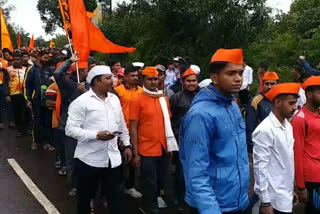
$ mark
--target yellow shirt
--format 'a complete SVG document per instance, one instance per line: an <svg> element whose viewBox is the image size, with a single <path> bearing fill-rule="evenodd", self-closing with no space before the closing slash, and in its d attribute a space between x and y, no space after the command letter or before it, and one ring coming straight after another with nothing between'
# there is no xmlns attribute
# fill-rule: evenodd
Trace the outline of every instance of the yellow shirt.
<svg viewBox="0 0 320 214"><path fill-rule="evenodd" d="M8 66L9 82L9 93L10 95L14 95L22 93L23 89L23 83L25 72L25 68L16 69L11 66L9 68Z"/></svg>

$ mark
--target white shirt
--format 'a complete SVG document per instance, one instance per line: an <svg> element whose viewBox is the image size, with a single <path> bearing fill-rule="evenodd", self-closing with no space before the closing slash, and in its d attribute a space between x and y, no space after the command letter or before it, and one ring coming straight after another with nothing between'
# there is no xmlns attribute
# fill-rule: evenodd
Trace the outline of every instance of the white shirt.
<svg viewBox="0 0 320 214"><path fill-rule="evenodd" d="M298 97L297 105L299 109L303 107L302 106L306 103L306 99L305 92L302 88L300 88L299 93L299 99Z"/></svg>
<svg viewBox="0 0 320 214"><path fill-rule="evenodd" d="M294 145L293 130L291 125L286 119L282 125L272 111L267 118L261 122L252 135L252 139L254 143L253 152L253 166L255 182L254 190L259 197L262 203L267 203L271 202L272 207L277 210L283 212L292 212L293 202L294 178L294 156L293 147Z"/></svg>
<svg viewBox="0 0 320 214"><path fill-rule="evenodd" d="M251 85L253 80L253 70L250 66L246 65L245 69L244 67L243 78L243 82L241 87L240 90L243 90L247 88L249 84L250 85Z"/></svg>
<svg viewBox="0 0 320 214"><path fill-rule="evenodd" d="M166 72L165 87L168 87L169 88L174 85L177 80L175 70L169 70L169 68Z"/></svg>
<svg viewBox="0 0 320 214"><path fill-rule="evenodd" d="M105 101L99 98L91 88L90 90L80 96L72 102L68 110L68 118L65 130L66 131L66 135L78 140L78 143L76 148L74 157L93 167L109 167L109 161L111 161L111 167L114 168L122 164L121 155L117 143L118 137L108 141L104 141L96 140L97 131L106 131L113 132L117 131L122 132L119 137L125 146L130 145L130 141L128 129L127 129L119 99L115 94L108 93Z"/></svg>

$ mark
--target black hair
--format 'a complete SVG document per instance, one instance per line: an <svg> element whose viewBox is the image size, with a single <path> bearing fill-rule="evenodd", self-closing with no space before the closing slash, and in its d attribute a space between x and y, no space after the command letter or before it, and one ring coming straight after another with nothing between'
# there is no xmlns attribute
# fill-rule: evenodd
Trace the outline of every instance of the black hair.
<svg viewBox="0 0 320 214"><path fill-rule="evenodd" d="M4 48L2 51L3 53L7 53L6 52L10 54L11 57L12 53L8 48Z"/></svg>
<svg viewBox="0 0 320 214"><path fill-rule="evenodd" d="M20 51L18 50L16 50L14 51L12 56L15 57L17 57L21 58L22 56Z"/></svg>
<svg viewBox="0 0 320 214"><path fill-rule="evenodd" d="M102 75L98 75L96 76L91 80L90 84L91 88L95 86L96 79L97 80L101 81L101 79Z"/></svg>
<svg viewBox="0 0 320 214"><path fill-rule="evenodd" d="M268 71L269 66L268 65L267 63L263 62L262 61L259 65L259 67L265 69L263 70Z"/></svg>
<svg viewBox="0 0 320 214"><path fill-rule="evenodd" d="M284 94L280 94L274 98L273 103L274 103L276 99L284 100L285 99L290 95L292 95L298 98L299 98L299 95L290 93L286 93Z"/></svg>
<svg viewBox="0 0 320 214"><path fill-rule="evenodd" d="M49 54L50 53L46 50L42 50L40 51L39 52L39 56L42 56L47 54L48 56Z"/></svg>
<svg viewBox="0 0 320 214"><path fill-rule="evenodd" d="M305 91L306 93L310 91L319 90L320 90L320 85L316 85L312 86L308 86Z"/></svg>
<svg viewBox="0 0 320 214"><path fill-rule="evenodd" d="M29 53L26 51L22 51L22 55L21 53L22 56L27 55L29 56Z"/></svg>
<svg viewBox="0 0 320 214"><path fill-rule="evenodd" d="M220 73L223 69L227 66L228 62L214 62L210 63L210 73L213 74L213 73L216 74Z"/></svg>
<svg viewBox="0 0 320 214"><path fill-rule="evenodd" d="M114 66L115 64L120 63L120 60L114 59L110 61L110 66Z"/></svg>
<svg viewBox="0 0 320 214"><path fill-rule="evenodd" d="M96 64L96 62L94 58L95 57L89 56L88 59L88 63L89 65Z"/></svg>
<svg viewBox="0 0 320 214"><path fill-rule="evenodd" d="M132 64L127 64L123 67L125 68L124 72L126 76L127 75L132 72L137 72L138 70L138 68L133 66Z"/></svg>
<svg viewBox="0 0 320 214"><path fill-rule="evenodd" d="M292 68L297 71L298 71L299 74L301 74L303 70L301 66L297 65L296 65Z"/></svg>

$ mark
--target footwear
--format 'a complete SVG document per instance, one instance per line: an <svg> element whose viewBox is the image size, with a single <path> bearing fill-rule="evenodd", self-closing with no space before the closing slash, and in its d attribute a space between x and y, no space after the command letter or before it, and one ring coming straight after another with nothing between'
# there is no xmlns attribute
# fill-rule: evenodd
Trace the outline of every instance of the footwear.
<svg viewBox="0 0 320 214"><path fill-rule="evenodd" d="M63 176L67 175L66 167L62 167L58 172L59 175Z"/></svg>
<svg viewBox="0 0 320 214"><path fill-rule="evenodd" d="M35 151L33 150L38 150L38 145L36 143L32 143L31 148L31 150Z"/></svg>
<svg viewBox="0 0 320 214"><path fill-rule="evenodd" d="M53 151L55 150L55 148L49 144L47 144L43 146L43 148L44 150Z"/></svg>
<svg viewBox="0 0 320 214"><path fill-rule="evenodd" d="M9 128L15 128L16 127L15 123L11 121L10 123L9 121Z"/></svg>
<svg viewBox="0 0 320 214"><path fill-rule="evenodd" d="M157 197L158 208L167 208L167 204L165 202L162 198L163 197Z"/></svg>
<svg viewBox="0 0 320 214"><path fill-rule="evenodd" d="M72 188L69 192L68 195L71 197L75 197L77 194L77 189L76 188Z"/></svg>
<svg viewBox="0 0 320 214"><path fill-rule="evenodd" d="M23 136L22 132L18 131L16 133L16 137L19 138L23 137Z"/></svg>
<svg viewBox="0 0 320 214"><path fill-rule="evenodd" d="M162 188L160 191L160 196L164 196L165 194L164 190Z"/></svg>
<svg viewBox="0 0 320 214"><path fill-rule="evenodd" d="M132 189L125 190L125 193L129 195L134 198L141 198L142 196L143 195L134 188L130 188Z"/></svg>
<svg viewBox="0 0 320 214"><path fill-rule="evenodd" d="M4 129L5 127L4 123L0 123L0 129Z"/></svg>
<svg viewBox="0 0 320 214"><path fill-rule="evenodd" d="M90 214L94 214L95 212L95 210L94 199L91 199L90 202Z"/></svg>
<svg viewBox="0 0 320 214"><path fill-rule="evenodd" d="M56 161L54 165L56 169L60 169L61 167L61 162L60 161Z"/></svg>

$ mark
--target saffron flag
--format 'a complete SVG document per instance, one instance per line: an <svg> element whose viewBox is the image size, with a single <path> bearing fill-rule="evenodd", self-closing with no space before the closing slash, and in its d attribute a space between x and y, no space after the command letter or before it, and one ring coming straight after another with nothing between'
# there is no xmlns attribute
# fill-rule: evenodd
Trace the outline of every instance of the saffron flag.
<svg viewBox="0 0 320 214"><path fill-rule="evenodd" d="M86 12L88 17L90 18L88 19L94 18L92 17L98 16L94 13L88 12Z"/></svg>
<svg viewBox="0 0 320 214"><path fill-rule="evenodd" d="M34 36L33 34L29 44L29 48L34 48Z"/></svg>
<svg viewBox="0 0 320 214"><path fill-rule="evenodd" d="M18 32L17 39L17 44L18 48L21 48L21 39L20 32Z"/></svg>
<svg viewBox="0 0 320 214"><path fill-rule="evenodd" d="M51 39L49 47L52 48L52 47L56 45L55 44Z"/></svg>
<svg viewBox="0 0 320 214"><path fill-rule="evenodd" d="M91 14L86 12L84 4L82 0L59 0L60 10L63 18L66 34L72 39L74 50L78 52L80 60L79 65L80 68L87 66L87 59L91 50L96 51L103 53L120 53L133 52L137 49L130 47L126 47L117 45L108 40L104 35L90 20Z"/></svg>
<svg viewBox="0 0 320 214"><path fill-rule="evenodd" d="M7 27L7 25L6 25L3 13L3 9L1 7L0 11L1 21L1 42L2 46L1 49L8 48L9 50L13 52L13 48L9 33Z"/></svg>
<svg viewBox="0 0 320 214"><path fill-rule="evenodd" d="M70 37L71 26L70 17L69 9L68 0L59 0L59 4L60 10L62 16L64 27L67 37Z"/></svg>

